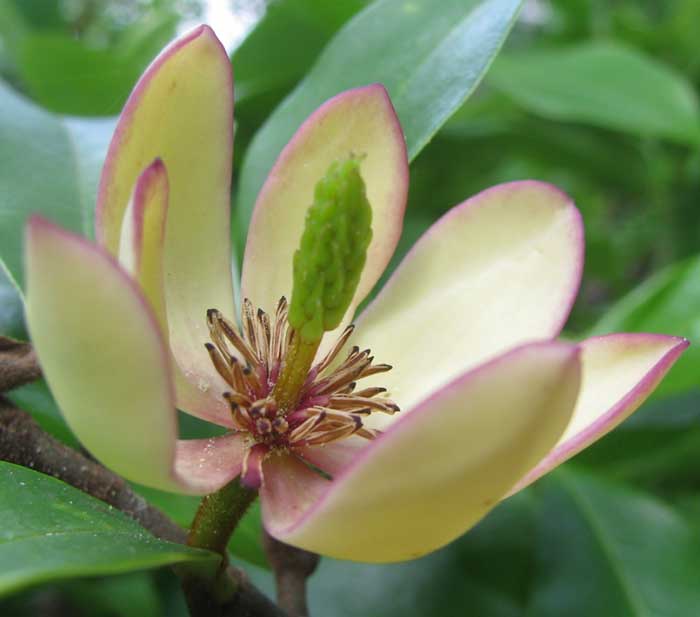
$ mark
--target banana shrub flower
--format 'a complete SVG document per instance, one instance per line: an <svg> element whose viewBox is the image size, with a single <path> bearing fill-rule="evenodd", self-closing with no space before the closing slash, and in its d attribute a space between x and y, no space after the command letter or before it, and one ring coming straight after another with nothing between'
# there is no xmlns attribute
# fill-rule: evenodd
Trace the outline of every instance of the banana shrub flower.
<svg viewBox="0 0 700 617"><path fill-rule="evenodd" d="M212 492L241 475L245 485L259 487L264 525L279 540L322 554L359 561L386 562L414 558L441 547L470 528L503 498L529 484L615 427L643 403L688 344L684 339L654 334L614 334L572 343L557 340L577 293L583 268L583 232L580 214L565 193L538 181L515 182L491 188L454 207L422 236L351 330L349 322L386 267L401 233L408 183L407 156L402 132L386 90L378 84L343 92L312 113L284 148L258 196L249 231L241 275L242 322L235 326L230 243L230 182L233 136L233 93L229 58L211 30L204 25L169 46L144 73L123 110L107 156L99 188L95 244L34 216L28 224L26 246L27 322L48 383L74 433L99 460L127 478L160 489L200 495ZM287 299L292 292L292 261L318 181L335 161L361 155L361 171L372 216L372 235L356 291L336 330L325 334L297 401L283 409L272 395L288 350ZM178 440L176 407L229 430L210 439Z"/></svg>

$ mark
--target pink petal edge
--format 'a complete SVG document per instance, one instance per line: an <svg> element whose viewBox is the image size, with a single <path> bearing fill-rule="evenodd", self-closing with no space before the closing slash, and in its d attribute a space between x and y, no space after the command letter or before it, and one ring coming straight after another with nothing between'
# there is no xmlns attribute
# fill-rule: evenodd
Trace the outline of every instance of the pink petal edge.
<svg viewBox="0 0 700 617"><path fill-rule="evenodd" d="M631 408L636 409L656 387L690 343L686 338L657 334L641 333L616 333L588 338L587 341L616 338L655 339L677 342L633 388L607 411L584 429L557 447L549 454L521 480L514 487L508 495L512 495L535 481L563 462L567 460L585 448L606 432L605 428L616 421L620 416Z"/></svg>
<svg viewBox="0 0 700 617"><path fill-rule="evenodd" d="M133 195L134 207L132 212L134 229L133 248L138 264L141 260L141 256L143 243L143 226L148 193L153 185L155 183L162 179L165 184L166 198L169 189L168 182L167 170L163 162L160 158L156 158L141 174L137 180ZM165 232L165 226L167 218L167 214L163 217L162 234Z"/></svg>

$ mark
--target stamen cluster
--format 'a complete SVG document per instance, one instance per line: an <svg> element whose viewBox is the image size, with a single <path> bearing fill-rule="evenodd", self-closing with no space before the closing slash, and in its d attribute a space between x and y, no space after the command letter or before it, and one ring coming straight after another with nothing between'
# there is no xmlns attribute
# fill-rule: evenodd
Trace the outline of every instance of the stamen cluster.
<svg viewBox="0 0 700 617"><path fill-rule="evenodd" d="M388 364L375 364L370 351L352 347L343 362L335 362L354 330L354 326L348 326L322 360L311 368L301 389L298 404L292 409L281 409L274 397L274 387L279 377L289 349L298 333L287 325L288 303L284 297L279 300L273 320L262 310L255 311L249 299L243 300L240 330L217 310L209 309L207 317L211 340L206 346L216 370L231 388L224 396L230 406L234 428L249 435L255 444L263 444L270 449L291 449L325 444L354 435L369 439L374 438L381 432L364 426L363 418L374 412L393 414L400 410L394 402L384 396L386 388L372 387L356 390L357 381L365 377L390 370Z"/></svg>

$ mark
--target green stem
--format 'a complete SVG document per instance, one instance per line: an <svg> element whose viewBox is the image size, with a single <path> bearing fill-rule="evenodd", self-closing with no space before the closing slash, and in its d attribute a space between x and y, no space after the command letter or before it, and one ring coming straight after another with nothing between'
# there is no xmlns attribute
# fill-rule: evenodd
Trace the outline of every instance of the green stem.
<svg viewBox="0 0 700 617"><path fill-rule="evenodd" d="M204 497L195 516L187 540L189 546L205 549L218 553L222 558L218 567L213 569L195 564L182 564L176 568L181 581L186 600L192 617L216 617L222 614L222 606L233 598L238 591L237 587L226 573L228 565L227 547L232 534L248 508L257 496L257 491L251 490L241 485L237 478L218 491Z"/></svg>
<svg viewBox="0 0 700 617"><path fill-rule="evenodd" d="M226 563L228 542L235 529L248 508L257 496L257 491L246 488L236 479L217 491L204 497L201 502L192 524L187 541L188 546L207 549L219 553Z"/></svg>

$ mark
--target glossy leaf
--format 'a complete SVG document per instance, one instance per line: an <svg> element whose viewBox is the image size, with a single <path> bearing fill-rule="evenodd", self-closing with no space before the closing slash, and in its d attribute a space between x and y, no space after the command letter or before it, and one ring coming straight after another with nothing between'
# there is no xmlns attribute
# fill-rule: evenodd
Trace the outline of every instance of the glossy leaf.
<svg viewBox="0 0 700 617"><path fill-rule="evenodd" d="M572 47L551 50L521 51L499 57L489 76L489 84L506 93L529 111L551 119L578 122L629 132L633 135L663 137L684 143L697 145L700 141L700 110L697 97L688 81L660 61L620 44L595 42Z"/></svg>
<svg viewBox="0 0 700 617"><path fill-rule="evenodd" d="M353 15L368 4L368 0L336 0L322 4L315 0L282 0L270 4L265 15L232 56L236 85L236 104L240 105L253 98L275 91L286 90L299 80L334 33Z"/></svg>
<svg viewBox="0 0 700 617"><path fill-rule="evenodd" d="M697 584L697 573L700 566L700 537L697 528L664 503L648 495L586 475L560 471L542 484L544 503L538 533L537 576L529 614L541 617L589 617L593 615L624 617L686 617L695 613L700 603L700 589Z"/></svg>
<svg viewBox="0 0 700 617"><path fill-rule="evenodd" d="M14 282L21 286L23 281L22 262L23 228L30 213L42 213L61 226L91 237L98 173L112 130L113 122L109 120L79 121L66 119L46 112L16 93L4 83L0 83L0 160L0 258Z"/></svg>
<svg viewBox="0 0 700 617"><path fill-rule="evenodd" d="M0 518L2 525L0 536L0 596L26 587L54 580L77 577L116 574L189 561L204 562L217 559L213 554L156 539L128 517L105 504L57 480L22 467L0 461Z"/></svg>
<svg viewBox="0 0 700 617"><path fill-rule="evenodd" d="M417 155L435 133L476 87L508 34L521 3L517 0L444 0L437 11L432 0L379 0L357 15L333 38L307 76L283 102L258 133L249 149L243 166L237 211L242 235L247 228L255 198L277 156L303 120L323 102L343 90L376 82L382 83L388 90L400 119L406 138L410 160Z"/></svg>

